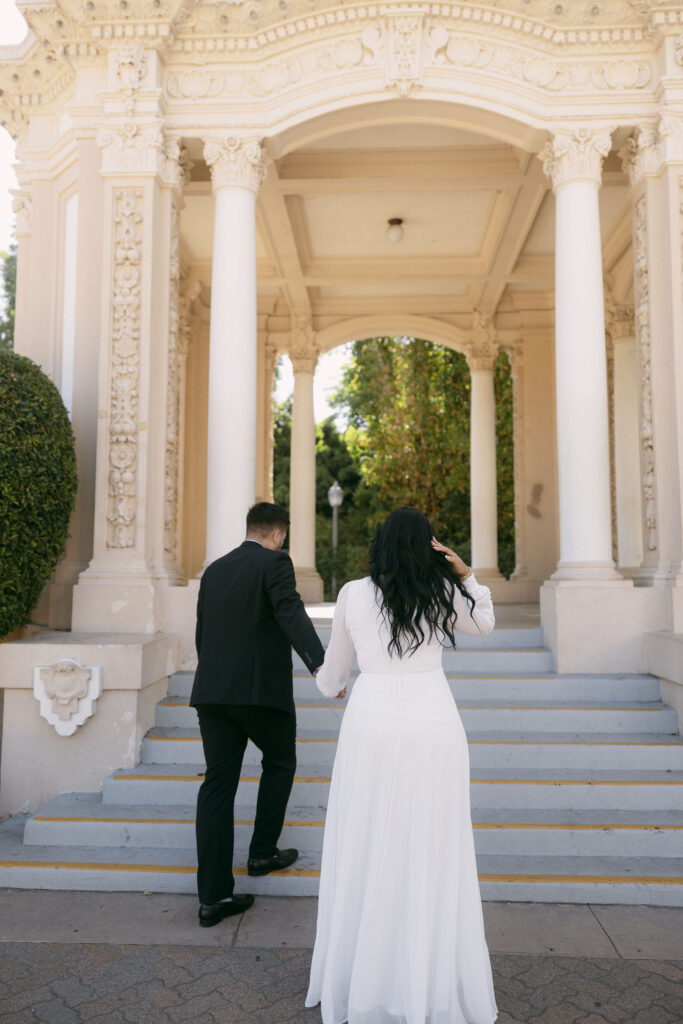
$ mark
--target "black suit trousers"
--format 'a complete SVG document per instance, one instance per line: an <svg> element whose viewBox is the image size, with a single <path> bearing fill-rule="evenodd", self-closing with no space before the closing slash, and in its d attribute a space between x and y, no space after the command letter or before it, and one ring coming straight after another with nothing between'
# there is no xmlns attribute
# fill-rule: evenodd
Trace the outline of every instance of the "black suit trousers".
<svg viewBox="0 0 683 1024"><path fill-rule="evenodd" d="M248 857L258 859L270 857L275 853L282 828L296 768L296 713L262 706L240 705L198 704L197 709L206 765L205 777L198 794L196 825L198 860L198 889L200 904L212 904L232 895L234 889L233 862L234 840L234 803L247 742L250 738L262 753L262 773L259 786L254 827Z"/></svg>

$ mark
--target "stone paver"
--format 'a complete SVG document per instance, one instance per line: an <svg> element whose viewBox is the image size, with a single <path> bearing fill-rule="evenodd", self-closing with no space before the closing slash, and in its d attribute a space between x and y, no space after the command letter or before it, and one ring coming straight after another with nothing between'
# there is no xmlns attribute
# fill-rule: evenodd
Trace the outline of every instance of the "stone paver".
<svg viewBox="0 0 683 1024"><path fill-rule="evenodd" d="M234 946L218 950L201 946L19 943L4 943L0 963L0 1024L87 1024L313 1024L320 1024L320 1010L303 1008L311 956L309 949L240 947ZM492 962L499 1013L497 1024L681 1024L683 1020L683 962L516 954L493 954Z"/></svg>
<svg viewBox="0 0 683 1024"><path fill-rule="evenodd" d="M209 930L197 927L196 902L192 897L125 893L85 893L0 890L0 1024L237 1024L321 1024L319 1009L304 1009L317 907L315 899L260 898L249 912ZM501 903L484 903L484 914L499 1009L497 1024L683 1024L683 908Z"/></svg>

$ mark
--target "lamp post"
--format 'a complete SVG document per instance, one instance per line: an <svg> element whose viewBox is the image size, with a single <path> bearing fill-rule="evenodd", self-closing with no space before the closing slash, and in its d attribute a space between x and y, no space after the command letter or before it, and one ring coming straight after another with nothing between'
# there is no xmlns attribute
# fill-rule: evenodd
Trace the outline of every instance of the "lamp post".
<svg viewBox="0 0 683 1024"><path fill-rule="evenodd" d="M344 493L336 479L329 489L327 494L329 503L332 509L332 567L331 590L332 598L335 599L337 591L336 572L336 559L338 543L338 510L343 501Z"/></svg>

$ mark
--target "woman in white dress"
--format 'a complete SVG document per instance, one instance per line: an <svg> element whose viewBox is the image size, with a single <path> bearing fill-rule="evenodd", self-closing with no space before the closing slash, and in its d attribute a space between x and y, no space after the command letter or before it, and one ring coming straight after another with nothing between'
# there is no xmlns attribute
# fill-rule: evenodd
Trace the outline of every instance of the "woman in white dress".
<svg viewBox="0 0 683 1024"><path fill-rule="evenodd" d="M356 653L360 670L345 710L332 777L323 844L317 928L306 1007L320 1004L324 1024L489 1024L497 1014L476 866L470 806L469 756L465 732L442 667L443 643L454 644L454 629L483 636L494 628L490 590L478 583L458 555L434 540L429 520L415 509L400 509L391 514L375 536L370 550L371 576L347 583L339 593L325 662L317 676L318 687L326 696L342 698Z"/></svg>

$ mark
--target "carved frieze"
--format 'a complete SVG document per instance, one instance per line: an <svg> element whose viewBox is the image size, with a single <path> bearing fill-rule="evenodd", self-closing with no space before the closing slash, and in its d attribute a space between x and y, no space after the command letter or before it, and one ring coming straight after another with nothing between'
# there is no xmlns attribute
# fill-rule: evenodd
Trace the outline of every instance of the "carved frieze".
<svg viewBox="0 0 683 1024"><path fill-rule="evenodd" d="M602 164L611 147L611 134L605 130L592 131L587 128L579 128L572 132L558 133L544 147L539 155L546 175L551 178L554 190L569 182L586 181L600 184L602 172Z"/></svg>
<svg viewBox="0 0 683 1024"><path fill-rule="evenodd" d="M634 209L634 254L635 320L640 369L640 414L641 472L646 534L645 539L648 551L655 551L658 545L657 532L652 406L650 306L649 281L647 213L647 198L644 194L636 203Z"/></svg>
<svg viewBox="0 0 683 1024"><path fill-rule="evenodd" d="M214 190L226 186L238 186L248 188L256 193L266 174L264 149L260 139L243 139L235 137L230 137L222 141L208 140L204 141L204 157L211 170L212 180Z"/></svg>
<svg viewBox="0 0 683 1024"><path fill-rule="evenodd" d="M111 363L108 475L107 548L134 548L136 533L138 412L140 356L143 190L138 188L122 188L114 190L114 245L111 336L112 340Z"/></svg>
<svg viewBox="0 0 683 1024"><path fill-rule="evenodd" d="M55 730L61 736L70 736L94 714L96 701L101 694L101 667L83 665L77 658L66 658L51 666L39 666L34 669L34 694L40 705L40 714Z"/></svg>

